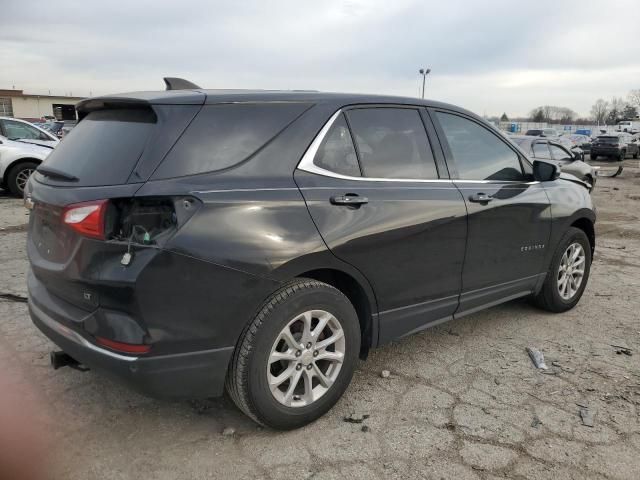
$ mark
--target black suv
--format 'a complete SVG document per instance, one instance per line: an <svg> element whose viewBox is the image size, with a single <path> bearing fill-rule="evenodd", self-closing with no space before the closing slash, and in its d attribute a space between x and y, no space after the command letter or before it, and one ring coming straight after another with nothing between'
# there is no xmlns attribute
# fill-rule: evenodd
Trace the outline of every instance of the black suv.
<svg viewBox="0 0 640 480"><path fill-rule="evenodd" d="M639 158L640 147L637 139L634 139L631 134L623 133L598 136L592 143L590 154L591 160L595 160L601 156L611 158L615 160L622 161L630 155L635 159Z"/></svg>
<svg viewBox="0 0 640 480"><path fill-rule="evenodd" d="M165 397L219 396L225 387L240 409L256 421L275 428L295 428L316 419L333 406L347 388L357 362L369 349L432 326L518 297L531 296L545 309L560 313L575 306L586 287L594 245L594 212L587 186L572 176L562 177L556 165L537 161L530 165L524 153L478 116L450 105L411 98L302 92L192 90L124 94L90 99L78 103L80 121L29 180L24 203L31 209L28 240L30 312L35 325L63 350L52 355L53 366L81 364L110 373L148 394Z"/></svg>

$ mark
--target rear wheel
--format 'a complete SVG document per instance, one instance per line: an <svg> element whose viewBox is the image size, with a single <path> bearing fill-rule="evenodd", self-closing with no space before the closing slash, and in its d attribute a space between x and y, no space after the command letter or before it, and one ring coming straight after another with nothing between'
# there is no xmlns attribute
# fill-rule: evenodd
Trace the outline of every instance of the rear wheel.
<svg viewBox="0 0 640 480"><path fill-rule="evenodd" d="M32 173L34 172L39 163L27 161L29 162L23 162L13 166L9 172L7 179L7 186L13 195L22 196L27 182Z"/></svg>
<svg viewBox="0 0 640 480"><path fill-rule="evenodd" d="M591 249L589 241L584 231L574 227L570 227L557 248L546 276L542 289L535 298L536 304L543 309L557 313L566 311L574 307L580 299L586 286L590 272L591 258Z"/></svg>
<svg viewBox="0 0 640 480"><path fill-rule="evenodd" d="M258 423L277 429L293 429L314 421L328 411L340 398L350 383L360 350L360 328L356 312L347 298L338 290L327 284L309 279L298 279L285 286L270 297L244 332L234 353L227 377L226 388L231 398L242 411Z"/></svg>
<svg viewBox="0 0 640 480"><path fill-rule="evenodd" d="M638 159L639 157L640 151L636 151L633 155L633 159Z"/></svg>

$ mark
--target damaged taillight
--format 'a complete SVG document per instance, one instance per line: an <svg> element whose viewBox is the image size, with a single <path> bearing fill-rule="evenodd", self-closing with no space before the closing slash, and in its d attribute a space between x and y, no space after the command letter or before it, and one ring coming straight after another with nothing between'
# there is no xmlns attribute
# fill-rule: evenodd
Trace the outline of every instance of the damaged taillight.
<svg viewBox="0 0 640 480"><path fill-rule="evenodd" d="M63 222L77 232L85 236L98 239L105 239L105 217L109 200L98 200L68 205L63 212Z"/></svg>

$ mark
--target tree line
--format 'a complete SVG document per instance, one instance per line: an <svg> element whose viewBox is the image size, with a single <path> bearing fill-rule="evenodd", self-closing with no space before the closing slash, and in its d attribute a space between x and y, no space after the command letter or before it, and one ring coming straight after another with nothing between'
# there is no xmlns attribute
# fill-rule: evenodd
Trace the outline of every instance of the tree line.
<svg viewBox="0 0 640 480"><path fill-rule="evenodd" d="M608 101L601 98L597 99L590 111L590 118L578 118L577 113L566 107L562 107L547 105L537 107L532 110L529 115L529 120L533 122L542 123L552 123L565 124L577 122L578 123L585 123L594 122L598 124L615 124L622 120L629 120L637 118L640 107L640 89L634 89L629 92L626 99L619 97L613 97Z"/></svg>

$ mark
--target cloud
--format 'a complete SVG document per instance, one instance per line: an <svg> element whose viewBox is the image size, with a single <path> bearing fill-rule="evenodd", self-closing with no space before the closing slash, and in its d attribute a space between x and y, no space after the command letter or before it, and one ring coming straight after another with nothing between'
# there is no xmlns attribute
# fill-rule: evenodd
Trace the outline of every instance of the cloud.
<svg viewBox="0 0 640 480"><path fill-rule="evenodd" d="M640 24L640 11L633 1L619 0L613 9L599 0L576 3L541 0L534 2L450 0L446 2L411 0L292 1L266 2L255 0L228 2L185 0L181 2L134 1L84 2L65 0L46 2L4 0L0 20L0 88L15 86L30 92L72 92L79 95L162 88L161 76L183 76L209 88L293 88L380 93L414 96L418 95L418 67L431 66L427 87L428 97L459 104L479 113L521 115L540 104L558 104L586 114L596 98L625 95L631 88L639 88L640 44L635 26Z"/></svg>

